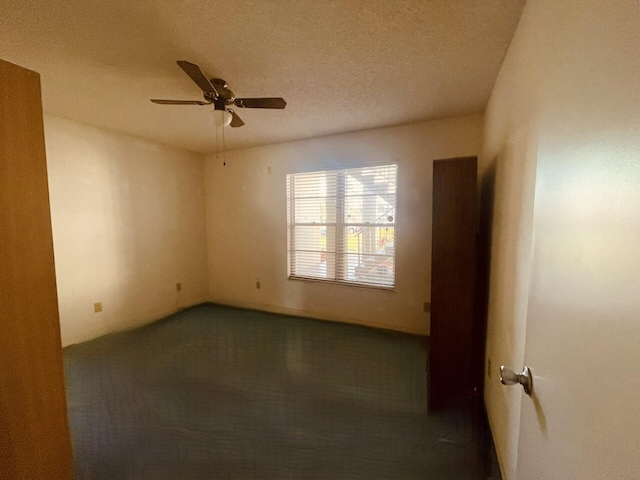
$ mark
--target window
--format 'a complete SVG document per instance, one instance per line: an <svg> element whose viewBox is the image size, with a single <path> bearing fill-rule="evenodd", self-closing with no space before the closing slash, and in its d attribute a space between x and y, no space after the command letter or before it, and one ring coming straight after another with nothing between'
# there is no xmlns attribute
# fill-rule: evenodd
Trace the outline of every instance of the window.
<svg viewBox="0 0 640 480"><path fill-rule="evenodd" d="M395 286L395 234L397 175L397 164L287 174L288 262L289 278L312 279L360 285L391 287Z"/></svg>

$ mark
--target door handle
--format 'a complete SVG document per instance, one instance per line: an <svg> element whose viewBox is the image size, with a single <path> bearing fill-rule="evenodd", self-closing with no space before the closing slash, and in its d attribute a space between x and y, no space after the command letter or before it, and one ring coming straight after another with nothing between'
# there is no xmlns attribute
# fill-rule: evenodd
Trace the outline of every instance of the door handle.
<svg viewBox="0 0 640 480"><path fill-rule="evenodd" d="M533 387L533 381L531 371L527 366L524 367L522 373L517 373L512 369L502 365L500 368L501 375L500 380L503 385L513 385L518 384L522 385L526 394L531 395Z"/></svg>

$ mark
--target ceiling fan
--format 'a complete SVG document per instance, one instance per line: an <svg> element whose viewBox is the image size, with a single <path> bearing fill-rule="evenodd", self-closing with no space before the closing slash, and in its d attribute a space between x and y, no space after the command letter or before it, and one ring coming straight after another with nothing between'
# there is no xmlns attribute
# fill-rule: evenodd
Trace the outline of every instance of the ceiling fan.
<svg viewBox="0 0 640 480"><path fill-rule="evenodd" d="M228 87L226 81L216 78L208 79L197 65L184 61L177 61L177 63L183 70L200 88L203 92L205 101L185 100L173 100L151 99L151 102L163 105L214 105L214 109L218 111L228 112L231 116L230 127L240 127L245 124L236 113L227 106L232 105L241 108L255 108L284 109L286 105L286 101L280 97L258 98L235 98L234 93Z"/></svg>

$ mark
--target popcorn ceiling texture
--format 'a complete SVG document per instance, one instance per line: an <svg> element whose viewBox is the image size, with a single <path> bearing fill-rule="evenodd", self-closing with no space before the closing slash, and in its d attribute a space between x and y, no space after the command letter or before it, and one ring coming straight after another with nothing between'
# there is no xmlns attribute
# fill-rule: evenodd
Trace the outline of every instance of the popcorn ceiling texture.
<svg viewBox="0 0 640 480"><path fill-rule="evenodd" d="M209 76L223 77L238 96L282 96L289 102L285 111L237 109L246 124L243 128L224 130L227 150L476 112L484 109L525 0L406 1L370 0L213 1L169 0L116 1L78 0L51 2L43 0L0 0L0 58L41 72L45 112L103 128L115 130L184 149L207 153L222 148L208 113L211 107L158 106L150 103L148 98L201 99L200 91L174 62L180 58L199 64Z"/></svg>

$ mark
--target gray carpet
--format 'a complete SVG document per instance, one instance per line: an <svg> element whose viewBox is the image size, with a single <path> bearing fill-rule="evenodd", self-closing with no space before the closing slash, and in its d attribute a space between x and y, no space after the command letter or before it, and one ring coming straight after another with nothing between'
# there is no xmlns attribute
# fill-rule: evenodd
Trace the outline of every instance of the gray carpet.
<svg viewBox="0 0 640 480"><path fill-rule="evenodd" d="M426 411L425 370L428 349L423 338L348 325L203 304L139 329L107 336L64 349L68 403L77 479L105 480L286 479L480 479L488 477L492 460L467 415L451 414L429 415ZM492 478L500 478L493 467Z"/></svg>

